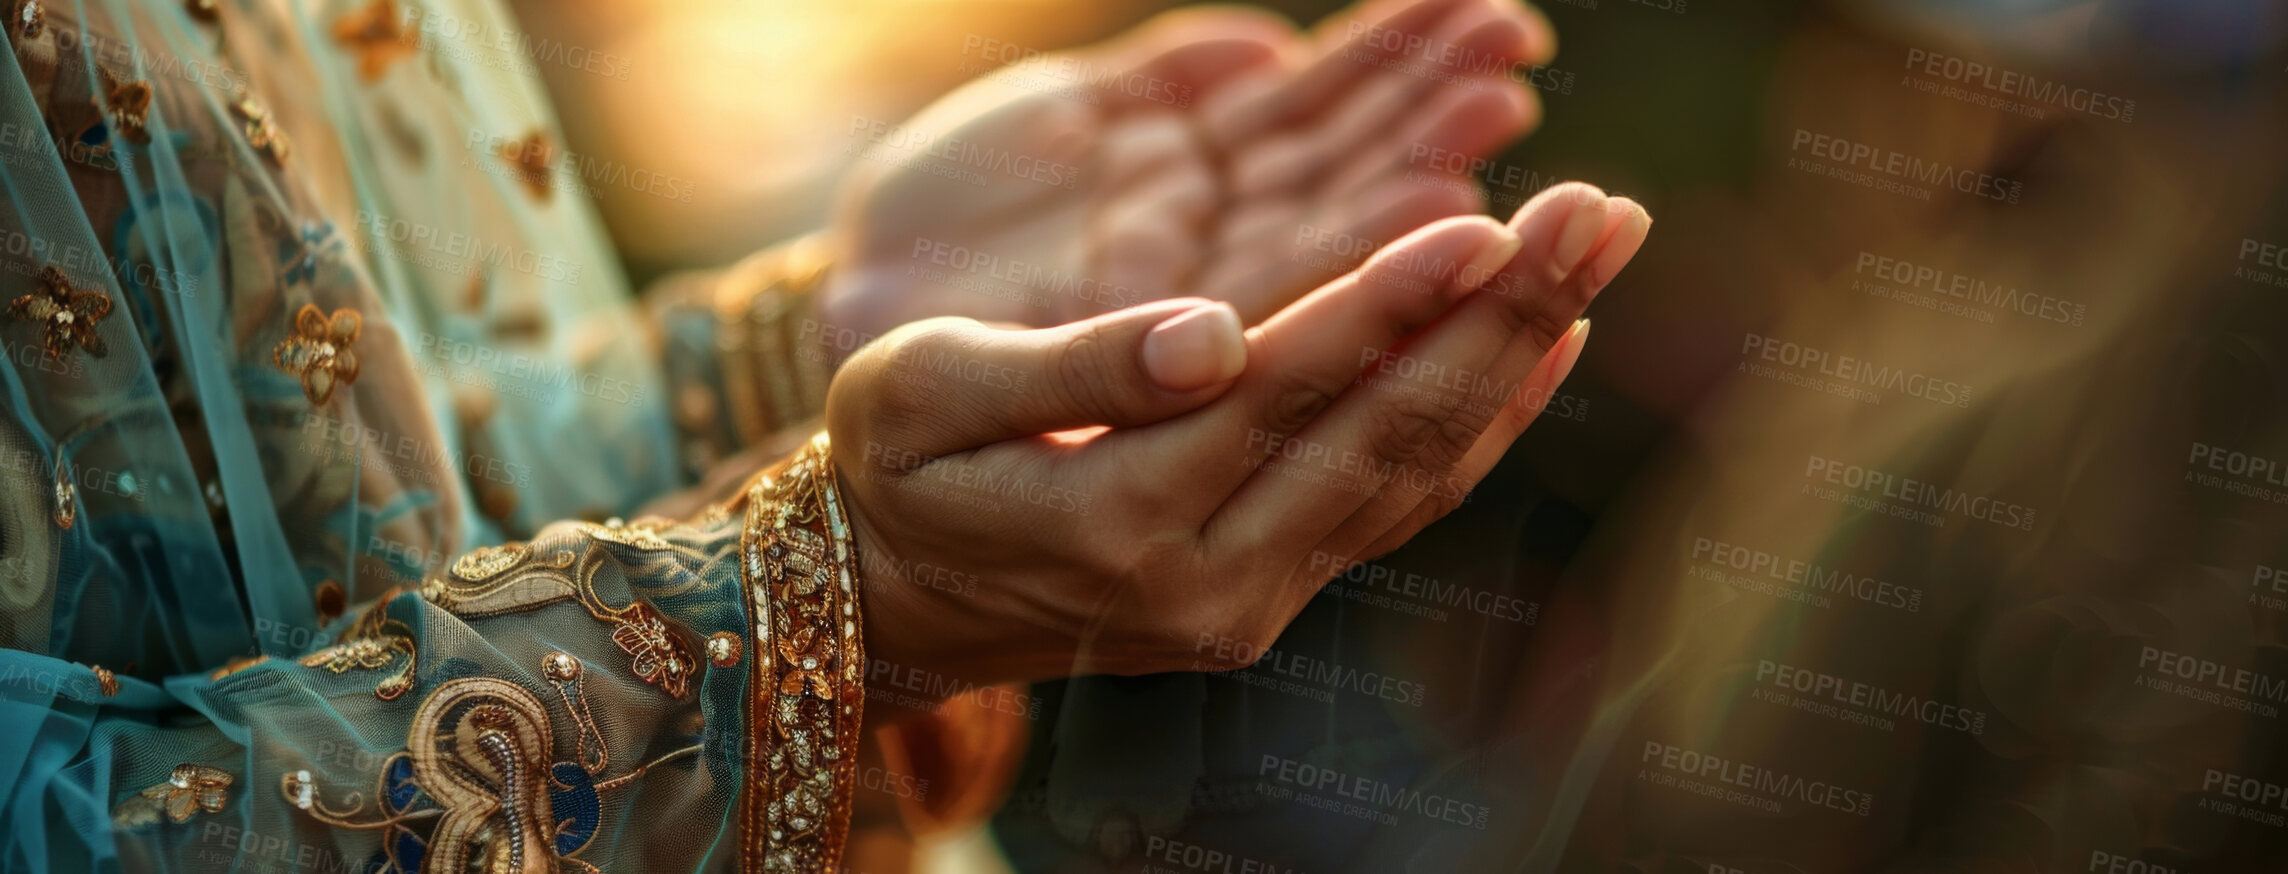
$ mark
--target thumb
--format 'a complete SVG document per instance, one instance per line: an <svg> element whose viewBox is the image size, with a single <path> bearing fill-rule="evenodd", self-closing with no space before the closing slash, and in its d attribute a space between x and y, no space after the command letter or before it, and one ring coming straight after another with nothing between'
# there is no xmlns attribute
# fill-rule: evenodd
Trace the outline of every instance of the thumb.
<svg viewBox="0 0 2288 874"><path fill-rule="evenodd" d="M1094 426L1123 427L1157 422L1197 408L1221 395L1245 367L1247 352L1240 320L1231 305L1192 297L1155 302L1060 326L1029 330L1002 330L961 318L939 318L908 324L859 352L836 379L829 401L829 420L890 451L885 457L928 459L1013 439Z"/></svg>

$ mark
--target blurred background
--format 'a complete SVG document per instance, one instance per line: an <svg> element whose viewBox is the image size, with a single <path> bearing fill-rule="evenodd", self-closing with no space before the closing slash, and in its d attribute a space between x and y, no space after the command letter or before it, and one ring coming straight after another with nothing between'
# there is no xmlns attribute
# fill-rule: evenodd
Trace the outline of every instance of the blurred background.
<svg viewBox="0 0 2288 874"><path fill-rule="evenodd" d="M1341 872L2259 872L2288 870L2288 452L2288 236L2282 4L2209 0L1571 0L1545 5L1562 49L1536 76L1546 120L1488 170L1499 213L1555 180L1581 178L1644 202L1658 221L1636 264L1593 306L1596 336L1558 401L1462 509L1398 553L1338 578L1258 667L1230 674L1077 680L1044 686L1022 763L987 826L924 838L920 861L854 844L851 870L1266 873ZM635 279L726 261L822 225L851 146L850 118L901 118L980 71L963 42L984 37L1047 50L1095 41L1177 4L1115 0L665 0L644 4L527 0L518 9L532 33L626 58L625 80L544 63L571 150L691 182L689 200L604 194L598 201ZM1293 0L1262 5L1308 24L1340 4Z"/></svg>

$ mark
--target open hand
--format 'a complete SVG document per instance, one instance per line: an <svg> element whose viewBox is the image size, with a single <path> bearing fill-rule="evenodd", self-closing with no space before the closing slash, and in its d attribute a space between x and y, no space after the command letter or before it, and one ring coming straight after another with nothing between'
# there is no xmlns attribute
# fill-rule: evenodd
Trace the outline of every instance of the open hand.
<svg viewBox="0 0 2288 874"><path fill-rule="evenodd" d="M1587 323L1575 320L1643 243L1651 220L1637 204L1569 183L1540 194L1508 226L1482 216L1447 219L1425 227L1249 330L1227 304L1191 298L1162 301L1054 328L1008 331L953 317L911 323L858 352L833 381L828 416L837 468L860 548L868 647L877 664L980 684L1094 672L1126 673L1229 668L1253 661L1343 563L1387 552L1456 506L1538 413L1579 354Z"/></svg>
<svg viewBox="0 0 2288 874"><path fill-rule="evenodd" d="M1440 218L1484 211L1469 161L1498 149L1537 122L1540 110L1519 66L1548 60L1556 44L1545 19L1514 0L1377 0L1341 15L1305 36L1272 16L1223 8L1169 12L1109 44L1009 66L957 90L901 126L853 123L853 145L863 148L829 233L839 257L821 306L824 320L867 336L918 318L953 314L1016 327L1054 325L1149 301L1192 295L1231 303L1250 325L1363 261L1376 245Z"/></svg>

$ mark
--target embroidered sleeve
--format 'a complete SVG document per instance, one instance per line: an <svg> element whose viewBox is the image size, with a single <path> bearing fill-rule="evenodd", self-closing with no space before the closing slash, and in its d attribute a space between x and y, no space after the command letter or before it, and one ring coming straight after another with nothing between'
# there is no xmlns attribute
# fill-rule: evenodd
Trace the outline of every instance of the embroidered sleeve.
<svg viewBox="0 0 2288 874"><path fill-rule="evenodd" d="M656 519L551 525L532 541L475 549L418 590L400 591L356 613L307 656L259 661L160 688L137 680L104 705L115 731L96 731L82 755L102 766L75 772L108 796L119 867L131 870L577 871L686 871L733 866L748 872L837 871L854 789L863 700L857 561L822 435L732 499L685 523Z"/></svg>
<svg viewBox="0 0 2288 874"><path fill-rule="evenodd" d="M726 269L675 274L658 281L644 294L662 350L686 472L696 477L720 466L720 462L789 428L806 423L823 412L839 329L818 319L813 301L829 270L823 241L807 238L762 251ZM838 346L856 346L855 337Z"/></svg>

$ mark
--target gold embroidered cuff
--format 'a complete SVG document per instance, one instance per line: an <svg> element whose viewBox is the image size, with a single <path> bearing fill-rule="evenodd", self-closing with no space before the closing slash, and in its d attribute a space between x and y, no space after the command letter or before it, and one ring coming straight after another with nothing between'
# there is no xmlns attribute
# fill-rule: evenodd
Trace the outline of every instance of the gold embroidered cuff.
<svg viewBox="0 0 2288 874"><path fill-rule="evenodd" d="M746 779L742 791L742 865L745 872L818 872L835 871L847 834L862 716L864 661L857 590L855 544L836 489L827 436L823 432L779 470L759 476L746 493L741 545L741 572L753 640L747 722Z"/></svg>

